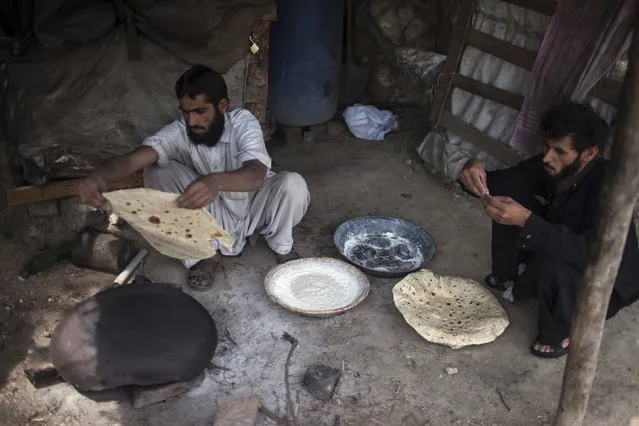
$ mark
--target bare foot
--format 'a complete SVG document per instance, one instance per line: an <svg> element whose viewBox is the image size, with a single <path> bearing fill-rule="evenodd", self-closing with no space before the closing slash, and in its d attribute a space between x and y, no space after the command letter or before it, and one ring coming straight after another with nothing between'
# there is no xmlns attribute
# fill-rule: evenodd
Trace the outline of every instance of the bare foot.
<svg viewBox="0 0 639 426"><path fill-rule="evenodd" d="M212 287L213 283L214 274L218 266L222 259L222 255L218 252L211 258L201 260L190 269L187 282L190 288L197 291L203 291Z"/></svg>

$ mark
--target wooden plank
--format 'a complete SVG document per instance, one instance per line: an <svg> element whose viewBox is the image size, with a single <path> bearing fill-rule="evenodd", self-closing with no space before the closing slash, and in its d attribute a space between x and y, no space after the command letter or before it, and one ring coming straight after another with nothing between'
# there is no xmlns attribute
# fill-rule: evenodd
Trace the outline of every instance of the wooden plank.
<svg viewBox="0 0 639 426"><path fill-rule="evenodd" d="M537 52L520 47L482 32L474 29L470 29L467 38L467 43L475 48L530 71L533 67Z"/></svg>
<svg viewBox="0 0 639 426"><path fill-rule="evenodd" d="M243 107L249 111L257 118L260 123L264 136L267 137L271 135L275 129L275 127L269 118L267 105L268 91L268 70L269 52L270 48L269 41L269 34L270 26L277 18L277 12L275 3L273 3L269 11L254 21L251 27L251 39L258 45L259 50L256 54L248 53L248 65L246 71L243 100Z"/></svg>
<svg viewBox="0 0 639 426"><path fill-rule="evenodd" d="M440 120L440 124L453 133L470 142L477 148L482 150L501 162L507 165L514 165L521 161L522 157L515 151L493 138L484 133L472 125L465 122L448 111L444 111L441 116Z"/></svg>
<svg viewBox="0 0 639 426"><path fill-rule="evenodd" d="M587 409L589 397L595 377L608 306L624 251L629 229L639 194L639 98L639 14L636 13L633 38L629 53L628 69L623 86L616 133L611 153L609 171L605 176L602 190L598 197L595 219L594 234L588 241L589 260L583 273L570 338L570 348L565 368L561 393L554 424L558 426L573 426L582 425ZM627 242L636 245L635 241Z"/></svg>
<svg viewBox="0 0 639 426"><path fill-rule="evenodd" d="M520 47L494 37L474 29L468 31L467 44L478 49L529 71L533 68L537 52ZM615 106L618 105L621 96L622 84L615 80L607 77L600 80L589 93L589 94Z"/></svg>
<svg viewBox="0 0 639 426"><path fill-rule="evenodd" d="M453 79L453 85L476 95L499 103L503 105L507 106L516 110L520 110L525 96L516 94L481 82L466 76L456 74Z"/></svg>
<svg viewBox="0 0 639 426"><path fill-rule="evenodd" d="M436 126L439 122L443 110L452 88L452 76L458 71L462 55L464 51L466 36L470 28L476 0L458 0L459 4L457 10L457 15L452 27L451 37L446 60L441 73L439 77L439 81L435 88L435 94L431 109L429 120Z"/></svg>
<svg viewBox="0 0 639 426"><path fill-rule="evenodd" d="M216 415L214 426L253 426L257 418L259 403L257 399L251 396L250 398L233 401L221 404Z"/></svg>
<svg viewBox="0 0 639 426"><path fill-rule="evenodd" d="M504 0L505 2L528 9L529 9L547 16L552 16L556 10L557 2L552 0Z"/></svg>
<svg viewBox="0 0 639 426"><path fill-rule="evenodd" d="M80 179L74 179L57 182L55 182L42 186L27 186L9 189L6 192L7 206L14 206L28 204L43 201L70 197L78 195L77 185ZM108 190L113 190L143 187L143 174L139 172L128 177L128 178L108 184Z"/></svg>
<svg viewBox="0 0 639 426"><path fill-rule="evenodd" d="M608 77L604 77L594 86L589 93L590 95L598 98L614 106L618 106L622 95L622 91L623 83Z"/></svg>
<svg viewBox="0 0 639 426"><path fill-rule="evenodd" d="M53 365L49 364L50 365L39 368L25 368L24 371L26 377L36 389L40 389L61 383L64 383L64 381L57 370Z"/></svg>

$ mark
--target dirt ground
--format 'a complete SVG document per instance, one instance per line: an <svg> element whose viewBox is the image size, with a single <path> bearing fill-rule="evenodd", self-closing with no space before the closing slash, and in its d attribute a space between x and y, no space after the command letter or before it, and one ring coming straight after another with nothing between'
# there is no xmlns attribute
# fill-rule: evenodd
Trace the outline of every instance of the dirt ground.
<svg viewBox="0 0 639 426"><path fill-rule="evenodd" d="M229 370L209 369L202 384L179 399L135 410L126 402L95 402L75 392L69 385L61 384L36 391L23 375L24 360L34 352L46 351L50 334L65 310L112 282L114 277L62 264L23 282L17 278L21 264L38 249L36 241L16 237L2 240L0 247L2 302L0 306L0 425L212 425L218 402L251 392L273 411L285 413L284 364L290 345L279 337L287 331L301 342L292 367L292 385L303 425L333 425L338 414L343 425L432 425L455 424L488 425L542 425L551 423L558 399L565 360L541 360L529 354L528 348L535 335L535 305L505 305L511 322L504 334L491 344L454 350L426 342L407 324L393 304L391 290L397 280L370 278L371 294L360 306L342 315L326 319L303 318L267 301L262 279L275 262L263 242L247 248L241 257L226 259L218 275L215 290L193 294L210 312L222 336L213 363ZM439 249L430 267L436 272L481 280L489 271L489 224L478 203L418 164L414 150L424 132L414 119L406 118L400 130L379 143L351 139L339 121L319 128L311 141L295 141L271 147L276 169L299 171L307 180L313 199L307 215L295 231L297 250L304 256L339 256L332 243L332 233L342 221L359 215L376 214L391 215L410 220L431 233ZM627 425L631 417L639 412L639 333L639 305L624 310L607 323L596 382L590 401L586 425ZM333 400L326 403L313 399L302 386L301 379L307 365L320 362L344 370ZM445 367L459 368L458 375L446 375ZM274 424L260 414L258 424ZM236 346L224 336L227 327Z"/></svg>

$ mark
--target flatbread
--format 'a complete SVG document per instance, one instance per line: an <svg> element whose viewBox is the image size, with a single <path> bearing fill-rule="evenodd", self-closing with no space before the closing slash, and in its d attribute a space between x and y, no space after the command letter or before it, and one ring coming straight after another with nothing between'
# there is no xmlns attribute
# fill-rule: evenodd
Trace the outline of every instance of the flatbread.
<svg viewBox="0 0 639 426"><path fill-rule="evenodd" d="M494 295L476 281L459 277L441 276L427 270L422 270L407 276L393 287L394 303L409 324L426 340L456 349L469 345L478 345L494 341L505 330L509 323L507 314Z"/></svg>
<svg viewBox="0 0 639 426"><path fill-rule="evenodd" d="M182 260L211 258L215 253L211 241L216 240L226 247L231 248L233 243L230 236L205 209L186 209L177 207L175 201L179 194L165 192L144 188L136 188L114 191L103 194L110 203L115 214L119 216L130 224L147 241L157 250L164 255Z"/></svg>

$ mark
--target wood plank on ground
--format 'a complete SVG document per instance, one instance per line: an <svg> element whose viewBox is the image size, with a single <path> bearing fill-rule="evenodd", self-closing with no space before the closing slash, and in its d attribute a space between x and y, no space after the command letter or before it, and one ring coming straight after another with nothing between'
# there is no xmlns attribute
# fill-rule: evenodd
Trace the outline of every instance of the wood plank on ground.
<svg viewBox="0 0 639 426"><path fill-rule="evenodd" d="M253 397L232 401L220 405L217 412L214 426L253 426L257 418L257 414L259 406L258 400Z"/></svg>

